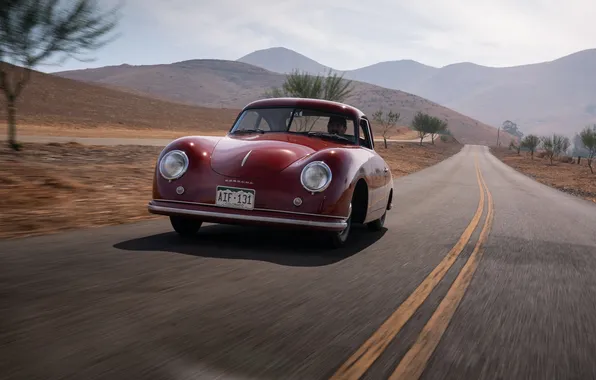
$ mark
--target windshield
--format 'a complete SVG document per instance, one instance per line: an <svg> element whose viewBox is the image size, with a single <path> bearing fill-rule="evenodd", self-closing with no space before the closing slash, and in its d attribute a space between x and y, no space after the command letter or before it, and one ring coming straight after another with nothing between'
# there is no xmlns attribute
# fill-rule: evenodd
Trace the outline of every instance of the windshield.
<svg viewBox="0 0 596 380"><path fill-rule="evenodd" d="M281 132L303 134L319 138L329 138L348 143L355 144L355 138L356 124L353 119L344 115L330 113L318 110L297 108L290 107L286 108L278 107L274 108L250 109L244 111L235 124L230 132L232 134L255 133Z"/></svg>

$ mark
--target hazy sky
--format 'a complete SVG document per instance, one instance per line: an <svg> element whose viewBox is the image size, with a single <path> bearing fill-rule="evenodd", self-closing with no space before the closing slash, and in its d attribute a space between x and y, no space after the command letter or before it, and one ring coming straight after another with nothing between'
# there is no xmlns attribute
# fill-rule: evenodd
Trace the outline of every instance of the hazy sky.
<svg viewBox="0 0 596 380"><path fill-rule="evenodd" d="M342 70L351 69L387 60L412 59L433 66L439 66L465 61L491 66L507 66L551 60L581 50L596 47L596 34L592 25L596 17L596 1L584 0L555 1L546 0L322 0L122 0L124 4L119 30L120 38L94 54L96 61L88 63L70 60L61 67L43 67L42 72L120 64L147 64L168 63L189 59L214 58L234 60L255 50L277 46L290 48L331 67ZM120 0L99 0L109 8Z"/></svg>

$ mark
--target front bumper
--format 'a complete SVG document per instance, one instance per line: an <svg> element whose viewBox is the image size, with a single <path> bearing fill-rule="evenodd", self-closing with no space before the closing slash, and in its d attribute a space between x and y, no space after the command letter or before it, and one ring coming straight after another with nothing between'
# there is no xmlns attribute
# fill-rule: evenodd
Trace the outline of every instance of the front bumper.
<svg viewBox="0 0 596 380"><path fill-rule="evenodd" d="M165 200L151 200L148 205L148 210L150 213L170 216L185 216L199 219L205 222L227 224L263 225L295 227L331 231L343 231L347 226L347 217L329 216L263 209L245 210L221 207L210 204Z"/></svg>

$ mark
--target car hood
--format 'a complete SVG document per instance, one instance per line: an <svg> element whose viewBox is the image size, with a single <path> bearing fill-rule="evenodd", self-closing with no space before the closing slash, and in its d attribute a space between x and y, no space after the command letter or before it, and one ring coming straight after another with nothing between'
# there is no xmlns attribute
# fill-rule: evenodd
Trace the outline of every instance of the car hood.
<svg viewBox="0 0 596 380"><path fill-rule="evenodd" d="M227 136L221 139L213 150L211 158L211 166L213 170L222 175L239 178L252 178L263 177L278 173L296 161L321 149L342 146L337 144L310 137L283 133L266 133L262 134L231 136Z"/></svg>

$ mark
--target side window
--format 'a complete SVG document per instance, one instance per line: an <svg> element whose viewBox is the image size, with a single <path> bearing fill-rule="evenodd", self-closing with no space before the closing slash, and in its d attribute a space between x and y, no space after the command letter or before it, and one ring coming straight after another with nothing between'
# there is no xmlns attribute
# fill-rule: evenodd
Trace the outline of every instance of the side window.
<svg viewBox="0 0 596 380"><path fill-rule="evenodd" d="M271 129L267 121L259 112L251 110L247 110L242 116L238 123L236 130L259 129L266 131L270 131Z"/></svg>
<svg viewBox="0 0 596 380"><path fill-rule="evenodd" d="M244 113L238 121L237 124L236 130L240 130L255 129L256 127L256 123L259 117L259 115L257 112L249 110L250 111L245 111Z"/></svg>
<svg viewBox="0 0 596 380"><path fill-rule="evenodd" d="M368 121L365 119L361 119L360 124L360 128L359 135L360 145L361 145L367 148L372 149L374 148L374 144L371 138L370 133Z"/></svg>

